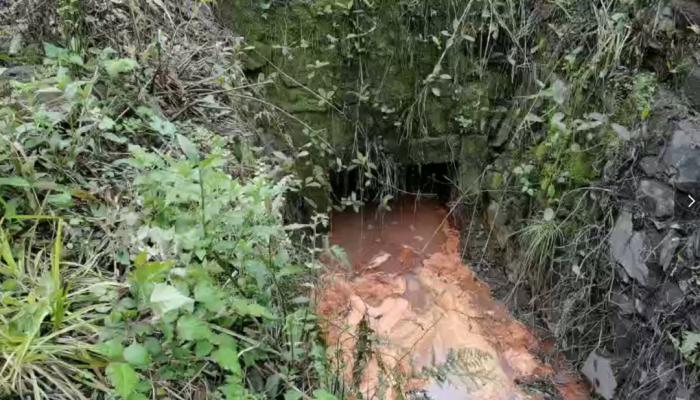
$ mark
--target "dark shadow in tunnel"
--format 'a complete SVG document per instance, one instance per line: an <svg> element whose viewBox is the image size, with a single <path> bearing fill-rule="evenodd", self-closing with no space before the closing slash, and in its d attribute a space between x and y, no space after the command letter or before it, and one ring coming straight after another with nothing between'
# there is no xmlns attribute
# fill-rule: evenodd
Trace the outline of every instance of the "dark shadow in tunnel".
<svg viewBox="0 0 700 400"><path fill-rule="evenodd" d="M416 195L433 198L445 203L449 201L454 190L458 167L456 163L432 163L428 164L399 165L396 187L384 188L384 192L395 192L397 196L406 195ZM353 190L359 198L361 184L360 180L361 174L357 168L351 171L331 172L332 199L335 204L339 204L341 199L350 196ZM382 191L382 182L363 189L363 200L367 202L379 201L378 194Z"/></svg>

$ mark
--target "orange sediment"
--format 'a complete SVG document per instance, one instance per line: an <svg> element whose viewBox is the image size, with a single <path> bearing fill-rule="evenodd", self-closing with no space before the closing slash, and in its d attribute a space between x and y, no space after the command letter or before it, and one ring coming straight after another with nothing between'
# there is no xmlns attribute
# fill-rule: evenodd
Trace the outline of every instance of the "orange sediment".
<svg viewBox="0 0 700 400"><path fill-rule="evenodd" d="M537 399L542 397L522 390L519 384L542 381L555 382L567 400L588 399L587 393L569 374L557 372L536 357L540 344L535 336L491 297L490 291L460 259L459 236L446 221L447 210L433 202L404 200L384 215L342 213L334 215L330 241L345 248L353 265L351 274L331 267L318 293L317 311L324 321L325 339L333 355L332 360L346 383L359 389L359 397L366 399L396 399L411 393L435 400L490 400Z"/></svg>

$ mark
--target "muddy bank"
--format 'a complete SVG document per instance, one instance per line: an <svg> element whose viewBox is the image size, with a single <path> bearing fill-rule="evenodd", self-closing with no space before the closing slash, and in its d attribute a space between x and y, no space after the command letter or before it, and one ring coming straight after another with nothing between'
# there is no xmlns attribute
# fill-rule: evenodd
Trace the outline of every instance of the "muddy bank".
<svg viewBox="0 0 700 400"><path fill-rule="evenodd" d="M537 399L550 398L587 399L586 391L567 371L554 367L542 359L555 358L525 326L510 316L504 307L492 298L488 287L474 276L471 270L460 261L459 234L450 227L446 209L435 201L404 198L389 212L366 208L363 213L341 213L334 215L330 241L347 249L350 268L337 267L326 275L318 306L319 313L325 321L326 340L335 357L334 362L348 387L358 386L361 398L392 399L407 395L412 398L445 399ZM546 386L559 388L547 393Z"/></svg>

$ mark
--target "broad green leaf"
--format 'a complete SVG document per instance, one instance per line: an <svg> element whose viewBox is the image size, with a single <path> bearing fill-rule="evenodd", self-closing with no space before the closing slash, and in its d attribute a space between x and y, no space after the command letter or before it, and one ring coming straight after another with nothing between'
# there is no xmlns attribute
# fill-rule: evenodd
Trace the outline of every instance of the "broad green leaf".
<svg viewBox="0 0 700 400"><path fill-rule="evenodd" d="M123 351L123 356L126 361L130 364L136 366L144 366L150 364L150 356L146 348L140 343L134 342Z"/></svg>
<svg viewBox="0 0 700 400"><path fill-rule="evenodd" d="M96 350L108 358L113 360L118 359L122 356L124 349L120 339L112 339L100 343L96 345Z"/></svg>
<svg viewBox="0 0 700 400"><path fill-rule="evenodd" d="M106 369L106 374L110 382L120 396L124 399L128 399L131 394L134 393L139 382L139 378L138 375L131 366L125 363L110 363Z"/></svg>
<svg viewBox="0 0 700 400"><path fill-rule="evenodd" d="M159 355L162 353L162 349L161 342L157 339L153 337L149 337L145 339L144 344L149 353L155 356Z"/></svg>
<svg viewBox="0 0 700 400"><path fill-rule="evenodd" d="M69 63L81 66L84 65L84 62L81 56L77 54L72 53L70 53L67 59Z"/></svg>
<svg viewBox="0 0 700 400"><path fill-rule="evenodd" d="M213 349L213 345L210 341L206 340L201 340L196 343L195 348L195 355L199 358L203 358L209 355Z"/></svg>
<svg viewBox="0 0 700 400"><path fill-rule="evenodd" d="M238 400L245 399L249 398L247 391L240 383L230 382L226 384L219 387L219 389L224 396L224 400Z"/></svg>
<svg viewBox="0 0 700 400"><path fill-rule="evenodd" d="M688 331L684 331L683 334L683 339L682 344L679 349L682 354L687 357L693 355L697 350L698 345L700 345L700 333Z"/></svg>
<svg viewBox="0 0 700 400"><path fill-rule="evenodd" d="M24 188L29 187L31 186L29 182L24 179L20 177L14 176L10 177L4 178L0 178L0 186L5 186L20 187Z"/></svg>
<svg viewBox="0 0 700 400"><path fill-rule="evenodd" d="M111 132L103 132L102 131L101 136L106 139L119 144L123 144L128 142L127 138L123 136L117 135Z"/></svg>
<svg viewBox="0 0 700 400"><path fill-rule="evenodd" d="M222 334L217 334L219 335L215 335L212 339L212 342L216 344L220 347L226 347L237 348L237 344L235 339L228 335Z"/></svg>
<svg viewBox="0 0 700 400"><path fill-rule="evenodd" d="M46 43L42 44L44 45L44 52L46 57L52 59L56 59L60 57L61 56L68 54L68 50L64 48L59 47L49 43L44 42Z"/></svg>
<svg viewBox="0 0 700 400"><path fill-rule="evenodd" d="M176 310L182 307L193 305L193 300L179 292L176 288L166 284L158 283L155 286L151 294L150 301L154 309L158 314L162 315L170 311Z"/></svg>
<svg viewBox="0 0 700 400"><path fill-rule="evenodd" d="M108 75L112 78L116 78L119 74L124 73L132 72L139 64L133 59L129 58L119 58L121 59L109 60L103 61L103 65Z"/></svg>
<svg viewBox="0 0 700 400"><path fill-rule="evenodd" d="M241 376L241 370L240 365L238 361L238 357L237 352L234 348L230 347L220 347L211 354L212 359L220 366L224 369L229 371L236 376Z"/></svg>
<svg viewBox="0 0 700 400"><path fill-rule="evenodd" d="M48 203L56 207L65 207L63 208L71 207L73 204L72 196L67 192L61 192L63 193L54 194L46 196L46 199Z"/></svg>
<svg viewBox="0 0 700 400"><path fill-rule="evenodd" d="M275 317L267 308L259 304L251 302L249 300L241 298L235 298L232 302L232 306L238 313L242 315L246 315L254 317L262 317L270 319L274 319Z"/></svg>
<svg viewBox="0 0 700 400"><path fill-rule="evenodd" d="M131 278L134 283L138 285L142 285L148 283L156 283L164 280L167 275L167 272L172 268L173 262L171 261L165 261L161 262L159 261L143 263L135 261L136 267L132 274Z"/></svg>
<svg viewBox="0 0 700 400"><path fill-rule="evenodd" d="M219 288L208 282L199 282L194 290L194 297L197 302L201 302L208 311L216 313L222 310L225 304L221 297Z"/></svg>
<svg viewBox="0 0 700 400"><path fill-rule="evenodd" d="M177 134L177 140L180 147L183 153L189 159L196 160L199 156L199 151L196 145L186 137L180 134Z"/></svg>
<svg viewBox="0 0 700 400"><path fill-rule="evenodd" d="M298 400L302 398L303 396L301 392L295 389L289 389L284 395L284 400Z"/></svg>
<svg viewBox="0 0 700 400"><path fill-rule="evenodd" d="M160 118L154 115L151 119L149 126L156 132L164 136L172 136L176 134L177 130L174 124L169 121Z"/></svg>
<svg viewBox="0 0 700 400"><path fill-rule="evenodd" d="M178 320L176 330L180 339L188 341L194 341L206 339L210 339L212 337L212 333L207 324L207 323L192 315L184 315Z"/></svg>
<svg viewBox="0 0 700 400"><path fill-rule="evenodd" d="M110 130L114 128L116 124L115 125L115 121L111 118L107 116L104 116L100 121L97 127L101 130Z"/></svg>
<svg viewBox="0 0 700 400"><path fill-rule="evenodd" d="M314 400L337 400L337 397L335 396L331 393L323 389L318 389L313 392L314 398Z"/></svg>

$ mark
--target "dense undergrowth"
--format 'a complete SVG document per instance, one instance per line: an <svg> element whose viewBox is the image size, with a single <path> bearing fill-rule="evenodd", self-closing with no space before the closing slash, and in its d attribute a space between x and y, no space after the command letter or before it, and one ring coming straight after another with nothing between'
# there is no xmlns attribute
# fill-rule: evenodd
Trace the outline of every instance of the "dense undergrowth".
<svg viewBox="0 0 700 400"><path fill-rule="evenodd" d="M236 67L235 48L214 27L206 6L195 2L162 3L156 0L124 5L63 0L56 2L18 2L3 16L16 19L8 28L12 37L25 43L2 54L10 79L3 79L0 119L0 277L2 284L0 319L0 397L44 399L153 399L334 398L322 389L325 358L305 287L315 267L316 251L297 251L289 234L306 226L285 224L285 197L299 185L287 167L255 148L254 132L244 123L245 101L232 101L231 93L254 98ZM122 24L116 37L105 37L105 23ZM54 17L58 24L46 29Z"/></svg>

